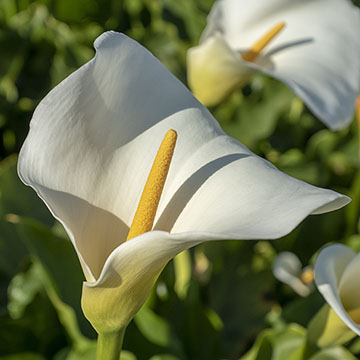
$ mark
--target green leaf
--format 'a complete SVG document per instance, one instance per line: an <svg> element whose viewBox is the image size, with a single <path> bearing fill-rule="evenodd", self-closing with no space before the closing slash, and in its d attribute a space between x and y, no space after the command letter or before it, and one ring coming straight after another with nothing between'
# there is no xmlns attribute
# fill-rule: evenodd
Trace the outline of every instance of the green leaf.
<svg viewBox="0 0 360 360"><path fill-rule="evenodd" d="M3 21L8 21L17 11L16 1L14 0L4 0L0 2L0 18L3 19L5 20Z"/></svg>
<svg viewBox="0 0 360 360"><path fill-rule="evenodd" d="M122 350L120 356L120 360L136 360L136 356L132 353L128 351L124 350Z"/></svg>
<svg viewBox="0 0 360 360"><path fill-rule="evenodd" d="M310 139L307 149L307 154L313 157L316 155L325 161L327 161L328 157L335 150L336 146L339 141L339 137L333 132L327 129L316 132Z"/></svg>
<svg viewBox="0 0 360 360"><path fill-rule="evenodd" d="M265 330L260 334L255 343L248 353L243 356L240 360L289 360L290 358L298 349L303 347L306 337L306 330L296 324L292 324L281 330L273 329L269 329Z"/></svg>
<svg viewBox="0 0 360 360"><path fill-rule="evenodd" d="M356 335L353 331L349 329L347 325L342 321L331 307L326 303L318 312L309 323L307 336L308 342L316 345L321 348L325 348L330 346L341 345L353 339Z"/></svg>
<svg viewBox="0 0 360 360"><path fill-rule="evenodd" d="M75 348L65 348L58 352L54 358L54 360L85 360L96 360L96 341L95 341L91 343L90 342L88 347L79 350Z"/></svg>
<svg viewBox="0 0 360 360"><path fill-rule="evenodd" d="M77 21L77 20L87 16L92 13L95 13L98 9L96 2L88 0L77 0L75 3L70 0L55 0L55 12L58 18L64 21Z"/></svg>
<svg viewBox="0 0 360 360"><path fill-rule="evenodd" d="M33 300L36 294L42 289L43 285L41 278L41 273L42 269L36 263L31 266L27 272L23 272L16 275L11 281L8 288L8 310L10 315L13 319L17 319L21 318L26 308Z"/></svg>
<svg viewBox="0 0 360 360"><path fill-rule="evenodd" d="M84 339L78 328L78 321L81 330L89 336L94 337L95 333L88 322L83 315L80 304L82 284L84 277L76 254L71 242L67 239L60 237L49 229L37 222L31 219L19 218L17 224L18 230L28 247L29 251L39 262L45 271L44 282L45 287L50 298L58 312L61 320L72 340L76 342L83 343Z"/></svg>
<svg viewBox="0 0 360 360"><path fill-rule="evenodd" d="M170 345L171 339L171 330L167 322L155 313L145 304L136 315L134 319L135 323L143 335L150 341L157 345L165 347Z"/></svg>
<svg viewBox="0 0 360 360"><path fill-rule="evenodd" d="M234 256L232 262L228 256L225 258L226 264L221 272L210 281L209 287L212 301L210 305L220 317L224 323L223 336L224 351L226 357L235 357L234 353L228 353L229 349L239 348L245 342L241 339L247 338L261 329L264 323L264 318L271 308L271 303L267 301L265 295L273 285L275 280L270 270L260 271L256 273L246 270L241 271L241 268L246 268L246 266L242 261L242 257L248 257L249 262L253 258L243 247L242 254L237 257Z"/></svg>
<svg viewBox="0 0 360 360"><path fill-rule="evenodd" d="M282 84L259 76L252 80L253 93L244 101L237 105L234 117L229 117L223 125L224 130L248 146L251 147L260 140L268 138L275 130L279 117L289 109L294 96L290 90ZM273 85L271 87L267 86L268 81Z"/></svg>
<svg viewBox="0 0 360 360"><path fill-rule="evenodd" d="M66 345L66 340L64 332L59 322L55 310L43 290L36 295L34 299L25 309L24 313L21 318L16 320L3 316L0 317L0 354L5 355L16 354L20 352L29 352L43 355L46 358L51 358L54 353L60 348Z"/></svg>
<svg viewBox="0 0 360 360"><path fill-rule="evenodd" d="M9 280L20 270L21 265L24 261L28 255L28 251L21 237L18 233L15 225L8 222L0 219L0 273L4 273Z"/></svg>
<svg viewBox="0 0 360 360"><path fill-rule="evenodd" d="M178 335L180 330L181 332L182 349L185 354L192 354L188 356L195 359L218 359L221 355L221 336L222 322L218 314L206 304L201 301L201 289L198 284L198 283L192 280L185 300L179 310L180 313L176 314L178 318L178 323L176 327L177 333ZM181 358L185 357L180 355L180 353L175 353Z"/></svg>
<svg viewBox="0 0 360 360"><path fill-rule="evenodd" d="M346 349L342 347L334 347L322 350L314 355L308 360L356 360L357 358Z"/></svg>
<svg viewBox="0 0 360 360"><path fill-rule="evenodd" d="M24 243L16 230L16 227L10 222L15 221L18 215L31 215L42 223L50 226L54 224L54 220L46 207L31 188L25 186L20 180L18 176L16 167L17 163L17 156L12 156L0 162L0 273L4 273L9 278L13 277L19 269L27 255L28 251Z"/></svg>
<svg viewBox="0 0 360 360"><path fill-rule="evenodd" d="M180 22L184 23L184 29L179 25L178 26L178 30L182 36L187 36L196 44L206 23L205 14L198 9L197 3L191 0L182 0L181 2L166 0L164 2L165 7L165 11L169 11L174 18L176 25ZM182 33L183 30L186 30L185 34ZM170 15L167 16L170 17Z"/></svg>
<svg viewBox="0 0 360 360"><path fill-rule="evenodd" d="M303 298L298 297L284 306L281 316L286 322L291 323L298 323L299 325L306 326L313 317L316 312L321 308L324 303L323 297L316 291L315 291L307 297Z"/></svg>
<svg viewBox="0 0 360 360"><path fill-rule="evenodd" d="M31 214L32 217L42 223L51 226L56 222L49 211L33 190L22 183L19 178L17 172L17 156L12 156L0 162L0 215L5 216L8 214L14 214L24 216L28 216Z"/></svg>
<svg viewBox="0 0 360 360"><path fill-rule="evenodd" d="M318 185L323 185L327 179L327 172L326 174L316 161L311 161L305 156L301 150L297 149L291 149L282 154L279 158L276 164L279 168L281 170L294 177L307 182ZM323 183L319 183L319 179L321 179Z"/></svg>
<svg viewBox="0 0 360 360"><path fill-rule="evenodd" d="M346 219L347 223L347 231L348 235L353 235L356 230L357 223L359 219L360 207L360 171L358 171L353 181L351 188L348 195L352 198L352 202L345 208Z"/></svg>

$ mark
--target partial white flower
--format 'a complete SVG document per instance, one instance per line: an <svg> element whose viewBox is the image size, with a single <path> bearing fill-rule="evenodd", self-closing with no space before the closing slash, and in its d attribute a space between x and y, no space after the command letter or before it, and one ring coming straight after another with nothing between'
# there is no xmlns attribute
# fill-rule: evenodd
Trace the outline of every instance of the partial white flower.
<svg viewBox="0 0 360 360"><path fill-rule="evenodd" d="M45 97L36 109L30 125L30 131L19 155L18 172L23 182L35 189L57 219L62 223L69 235L77 252L87 281L83 285L83 310L98 332L111 332L127 324L142 305L159 274L168 261L183 250L207 240L278 238L288 233L307 216L337 209L348 203L349 198L329 190L321 189L289 177L224 133L211 115L172 74L144 48L124 35L107 31L94 42L96 53L94 58L62 82ZM170 129L176 129L178 136L176 147L155 220L153 230L125 241L153 160L164 135Z"/></svg>
<svg viewBox="0 0 360 360"><path fill-rule="evenodd" d="M294 253L290 252L282 252L278 254L273 263L273 268L272 268L274 276L280 281L288 285L298 294L303 297L307 296L312 292L313 288L313 271L311 267L303 267L298 257Z"/></svg>
<svg viewBox="0 0 360 360"><path fill-rule="evenodd" d="M360 91L360 11L348 0L217 0L209 15L206 27L200 40L200 44L188 51L188 83L196 97L207 106L215 105L221 101L231 92L246 82L251 75L258 71L265 73L287 84L328 127L335 130L343 128L348 125L353 116L355 100ZM260 38L263 42L272 38L275 32L277 34L265 48L260 50L265 43L256 45L255 50L260 49L256 56L249 56L249 50L254 51L253 46ZM273 33L264 36L271 28Z"/></svg>
<svg viewBox="0 0 360 360"><path fill-rule="evenodd" d="M360 270L360 254L356 254L353 250L346 246L339 244L335 244L324 248L320 253L317 258L315 266L315 282L320 292L328 303L336 313L349 328L360 336L360 286L359 282Z"/></svg>

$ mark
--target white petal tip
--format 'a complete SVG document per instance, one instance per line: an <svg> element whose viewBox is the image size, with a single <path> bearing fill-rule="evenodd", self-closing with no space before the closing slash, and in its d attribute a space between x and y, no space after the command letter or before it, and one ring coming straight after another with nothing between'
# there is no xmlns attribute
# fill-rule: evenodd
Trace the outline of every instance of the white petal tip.
<svg viewBox="0 0 360 360"><path fill-rule="evenodd" d="M326 213L332 211L337 210L345 206L351 202L352 200L351 198L345 195L340 194L336 194L335 198L326 203L313 211L312 213L313 215Z"/></svg>
<svg viewBox="0 0 360 360"><path fill-rule="evenodd" d="M113 31L109 31L102 33L94 42L94 48L97 50L101 48L108 47L117 46L119 42L115 43L114 40L119 41L119 39L129 39L124 34Z"/></svg>

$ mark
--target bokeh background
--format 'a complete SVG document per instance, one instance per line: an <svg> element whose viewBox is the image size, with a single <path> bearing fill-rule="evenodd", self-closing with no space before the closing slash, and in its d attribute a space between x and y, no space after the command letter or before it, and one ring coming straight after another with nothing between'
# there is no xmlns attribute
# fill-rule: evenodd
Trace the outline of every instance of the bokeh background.
<svg viewBox="0 0 360 360"><path fill-rule="evenodd" d="M334 133L326 128L284 84L259 74L217 108L210 109L225 131L288 174L318 186L330 188L351 196L354 200L345 208L329 214L309 217L290 235L276 241L224 241L201 245L180 255L165 268L148 301L126 331L122 360L238 359L252 349L244 359L288 359L286 351L292 346L299 346L304 340L307 324L324 302L316 290L309 298L301 298L288 287L274 279L271 269L273 260L279 251L291 251L297 254L304 265L311 264L317 251L327 243L342 242L360 252L360 182L357 127L355 119L347 129ZM150 50L166 67L186 84L186 50L197 43L214 0L0 0L0 318L0 359L38 360L43 359L94 359L96 334L83 316L80 307L80 298L83 276L73 248L62 228L52 217L33 191L21 184L16 173L17 155L27 133L33 110L48 91L94 55L92 44L95 38L104 31L112 29L129 35ZM359 343L355 340L347 346L355 356L360 353ZM334 353L318 359L347 359L344 353Z"/></svg>

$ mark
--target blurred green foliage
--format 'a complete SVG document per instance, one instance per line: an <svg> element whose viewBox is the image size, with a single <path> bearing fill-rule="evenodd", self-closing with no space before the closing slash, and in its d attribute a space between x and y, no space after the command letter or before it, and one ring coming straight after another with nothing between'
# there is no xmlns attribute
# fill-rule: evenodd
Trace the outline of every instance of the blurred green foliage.
<svg viewBox="0 0 360 360"><path fill-rule="evenodd" d="M166 267L148 301L130 325L126 334L121 360L232 359L310 359L314 360L355 359L354 354L360 353L360 345L354 341L349 347L352 353L342 347L311 350L311 356L306 347L306 326L324 302L317 292L305 299L300 299L286 286L276 281L271 272L272 261L278 252L286 250L295 252L306 266L322 245L333 242L343 242L360 252L360 181L357 132L355 120L348 129L333 133L324 127L286 86L272 79L258 75L221 105L211 110L225 131L290 175L319 186L331 188L352 196L353 202L344 209L325 215L310 217L288 236L276 241L225 241L202 245L184 254ZM21 184L16 173L16 156L27 133L32 113L38 103L50 89L93 56L92 41L104 31L111 29L126 33L152 51L177 77L186 82L186 50L198 42L213 0L0 0L0 261L0 359L38 360L43 359L92 359L95 355L95 333L82 314L80 307L82 273L74 251L61 226L55 222L46 208L33 191Z"/></svg>

